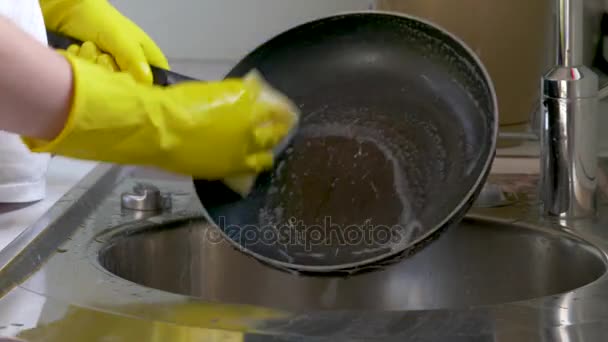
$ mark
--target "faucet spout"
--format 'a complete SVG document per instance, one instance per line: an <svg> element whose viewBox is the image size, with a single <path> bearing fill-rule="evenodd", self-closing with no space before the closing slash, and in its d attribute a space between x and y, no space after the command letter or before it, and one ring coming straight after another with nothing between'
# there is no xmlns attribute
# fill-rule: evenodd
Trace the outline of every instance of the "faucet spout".
<svg viewBox="0 0 608 342"><path fill-rule="evenodd" d="M557 50L557 65L568 67L571 66L579 66L583 64L583 50L582 46L583 42L583 0L558 0L558 6L557 31L558 34Z"/></svg>

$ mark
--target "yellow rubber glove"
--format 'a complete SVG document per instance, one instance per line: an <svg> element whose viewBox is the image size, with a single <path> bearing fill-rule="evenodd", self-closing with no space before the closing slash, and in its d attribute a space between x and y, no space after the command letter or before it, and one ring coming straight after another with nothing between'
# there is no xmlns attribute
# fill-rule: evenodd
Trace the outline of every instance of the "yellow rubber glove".
<svg viewBox="0 0 608 342"><path fill-rule="evenodd" d="M49 152L69 157L126 164L151 165L198 178L213 180L258 173L271 167L274 163L272 150L298 121L298 109L285 97L267 85L257 73L250 73L246 78L212 82L189 82L167 87L140 84L125 73L108 72L105 68L68 53L63 53L73 68L74 84L72 105L64 130L52 141L46 141L24 138L24 142L35 152Z"/></svg>
<svg viewBox="0 0 608 342"><path fill-rule="evenodd" d="M47 28L83 41L90 41L94 43L102 50L110 54L115 59L120 70L128 72L138 81L150 84L153 79L149 64L169 70L167 59L156 44L140 27L124 16L106 0L39 0Z"/></svg>

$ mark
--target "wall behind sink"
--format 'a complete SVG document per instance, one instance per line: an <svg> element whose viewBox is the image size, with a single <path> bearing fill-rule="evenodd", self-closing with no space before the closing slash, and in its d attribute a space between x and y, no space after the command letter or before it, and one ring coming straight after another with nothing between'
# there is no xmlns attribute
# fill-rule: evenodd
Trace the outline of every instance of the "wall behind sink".
<svg viewBox="0 0 608 342"><path fill-rule="evenodd" d="M220 78L246 53L274 35L300 23L337 12L366 9L373 5L374 0L170 0L110 0L116 7L142 27L159 45L168 57L174 70L204 79L213 79Z"/></svg>
<svg viewBox="0 0 608 342"><path fill-rule="evenodd" d="M145 29L157 42L168 56L174 70L204 79L219 79L246 53L270 37L290 27L315 18L337 12L343 11L367 9L375 5L375 0L171 0L110 0L115 6ZM608 4L608 0L585 0L585 61L590 64L599 38L599 21ZM608 127L608 100L601 103L600 127ZM608 135L600 134L600 148L608 152ZM603 81L608 82L608 78L602 74Z"/></svg>

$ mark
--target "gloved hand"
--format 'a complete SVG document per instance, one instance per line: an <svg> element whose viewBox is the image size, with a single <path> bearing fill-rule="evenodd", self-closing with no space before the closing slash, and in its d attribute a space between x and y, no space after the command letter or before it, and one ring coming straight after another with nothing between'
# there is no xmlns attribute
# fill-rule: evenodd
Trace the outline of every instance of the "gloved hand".
<svg viewBox="0 0 608 342"><path fill-rule="evenodd" d="M81 46L75 45L77 44L70 45L66 52L75 56L88 60L104 67L110 71L120 71L120 69L116 63L114 58L110 55L102 52L94 43L90 41L86 41Z"/></svg>
<svg viewBox="0 0 608 342"><path fill-rule="evenodd" d="M154 80L149 65L169 69L167 59L153 40L140 28L134 23L123 15L106 0L40 0L42 11L47 28L83 41L90 41L94 43L102 50L110 54L116 61L117 66L123 71L130 73L136 80L150 84Z"/></svg>
<svg viewBox="0 0 608 342"><path fill-rule="evenodd" d="M234 176L255 174L270 168L274 163L272 150L298 121L298 109L285 97L267 85L257 73L251 73L243 79L235 79L205 83L201 82L189 82L167 87L140 84L124 73L109 72L105 68L68 53L62 52L73 68L74 82L71 110L63 131L52 141L46 141L24 138L24 142L35 152L49 152L69 157L126 164L149 165L203 179L216 180Z"/></svg>

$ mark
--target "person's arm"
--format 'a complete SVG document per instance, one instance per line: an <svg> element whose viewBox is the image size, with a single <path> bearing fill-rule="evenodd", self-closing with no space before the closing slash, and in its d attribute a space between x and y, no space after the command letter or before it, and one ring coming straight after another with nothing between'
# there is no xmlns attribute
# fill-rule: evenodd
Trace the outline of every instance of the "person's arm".
<svg viewBox="0 0 608 342"><path fill-rule="evenodd" d="M203 179L220 179L260 172L273 166L273 149L298 120L298 109L288 99L265 83L259 75L253 73L244 78L212 82L189 82L167 87L154 86L137 82L130 73L111 71L104 67L68 53L59 53L35 40L8 20L0 17L0 129L21 135L27 146L34 152L45 152L76 158L135 165L149 165Z"/></svg>
<svg viewBox="0 0 608 342"><path fill-rule="evenodd" d="M41 43L22 30L6 17L0 17L0 130L40 139L50 140L56 137L64 127L69 111L72 94L72 70L67 60L60 54Z"/></svg>

